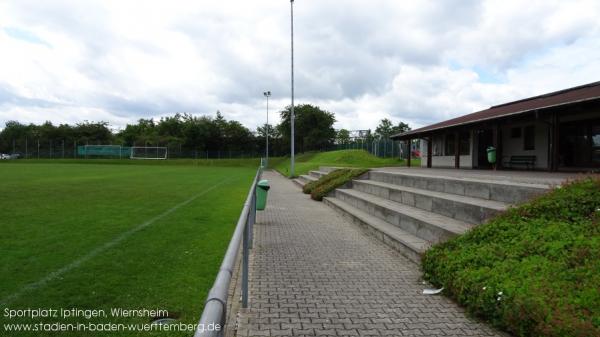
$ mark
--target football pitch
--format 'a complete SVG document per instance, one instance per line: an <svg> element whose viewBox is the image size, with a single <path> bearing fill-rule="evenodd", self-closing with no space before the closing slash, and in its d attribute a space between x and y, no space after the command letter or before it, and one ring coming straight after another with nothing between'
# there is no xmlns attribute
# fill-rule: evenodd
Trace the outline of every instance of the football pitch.
<svg viewBox="0 0 600 337"><path fill-rule="evenodd" d="M1 319L0 335L13 336L191 336L193 331L135 331L45 331L50 325L40 326L44 331L25 332L7 331L5 324L35 324L40 323L85 324L92 329L99 329L94 324L122 324L149 324L154 316L163 317L165 313L183 323L197 324L208 291L212 285L255 173L257 167L207 167L188 165L131 165L60 163L33 163L25 162L0 164L0 299ZM130 318L114 311L135 309Z"/></svg>

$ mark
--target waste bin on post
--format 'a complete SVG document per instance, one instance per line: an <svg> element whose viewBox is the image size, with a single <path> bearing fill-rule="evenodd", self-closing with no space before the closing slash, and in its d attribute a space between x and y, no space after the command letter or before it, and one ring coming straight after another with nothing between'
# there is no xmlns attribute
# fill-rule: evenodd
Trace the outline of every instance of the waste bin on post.
<svg viewBox="0 0 600 337"><path fill-rule="evenodd" d="M492 146L491 146L487 148L487 158L489 163L491 164L495 164L496 162L496 148Z"/></svg>
<svg viewBox="0 0 600 337"><path fill-rule="evenodd" d="M264 210L266 206L267 197L268 191L270 187L268 180L262 180L257 183L256 190L256 210Z"/></svg>

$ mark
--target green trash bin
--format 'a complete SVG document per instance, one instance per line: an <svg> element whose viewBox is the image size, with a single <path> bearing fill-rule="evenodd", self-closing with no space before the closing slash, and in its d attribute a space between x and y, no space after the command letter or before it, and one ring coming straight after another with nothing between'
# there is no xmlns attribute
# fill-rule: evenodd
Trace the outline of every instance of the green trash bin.
<svg viewBox="0 0 600 337"><path fill-rule="evenodd" d="M270 187L268 180L261 180L257 183L256 190L256 210L264 210L266 207L266 203L267 199L268 191Z"/></svg>
<svg viewBox="0 0 600 337"><path fill-rule="evenodd" d="M496 162L496 148L492 146L491 146L487 148L487 158L489 163L491 164L495 164Z"/></svg>

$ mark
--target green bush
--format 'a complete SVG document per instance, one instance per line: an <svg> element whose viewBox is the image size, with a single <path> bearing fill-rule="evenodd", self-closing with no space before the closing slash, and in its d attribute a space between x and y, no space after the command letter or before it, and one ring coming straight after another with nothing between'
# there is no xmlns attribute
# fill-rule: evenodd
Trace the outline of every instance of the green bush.
<svg viewBox="0 0 600 337"><path fill-rule="evenodd" d="M306 183L303 187L303 193L306 194L311 194L314 188L322 184L327 183L333 179L335 179L344 174L349 170L347 169L337 169L332 171L327 174L322 176L317 180Z"/></svg>
<svg viewBox="0 0 600 337"><path fill-rule="evenodd" d="M323 197L336 188L341 186L355 178L367 172L369 170L361 168L356 169L344 168L346 169L338 169L333 171L328 174L321 177L316 181L307 183L303 188L303 192L307 194L311 194L311 198L318 201L321 201Z"/></svg>
<svg viewBox="0 0 600 337"><path fill-rule="evenodd" d="M528 203L512 209L457 238L435 246L425 254L422 264L425 278L437 286L443 286L447 294L466 307L471 313L488 320L494 325L518 336L600 336L600 178L588 178L567 184Z"/></svg>

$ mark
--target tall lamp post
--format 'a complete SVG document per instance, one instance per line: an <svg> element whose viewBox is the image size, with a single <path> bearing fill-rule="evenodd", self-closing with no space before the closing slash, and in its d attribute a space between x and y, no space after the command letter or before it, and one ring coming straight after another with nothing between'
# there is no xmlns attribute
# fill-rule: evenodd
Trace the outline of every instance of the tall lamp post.
<svg viewBox="0 0 600 337"><path fill-rule="evenodd" d="M294 112L294 53L293 30L293 6L294 0L290 0L291 16L291 114L290 118L291 122L291 159L290 176L292 177L294 176L295 156L295 148L294 125L294 121L295 117Z"/></svg>
<svg viewBox="0 0 600 337"><path fill-rule="evenodd" d="M266 133L266 161L265 166L268 167L269 153L269 98L271 95L271 91L267 91L262 94L266 97L266 102L267 114L265 131Z"/></svg>

